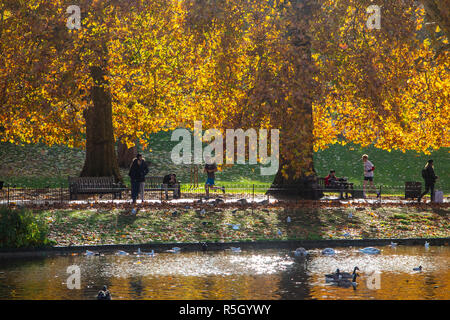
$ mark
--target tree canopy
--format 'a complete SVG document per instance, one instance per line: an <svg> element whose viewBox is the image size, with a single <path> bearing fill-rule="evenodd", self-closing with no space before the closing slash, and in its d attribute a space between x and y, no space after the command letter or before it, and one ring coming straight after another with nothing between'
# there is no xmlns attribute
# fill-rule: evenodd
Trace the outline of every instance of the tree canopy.
<svg viewBox="0 0 450 320"><path fill-rule="evenodd" d="M439 17L446 16L438 9L426 13L432 1L424 1L425 7L414 1L380 0L381 29L369 29L366 22L370 16L366 9L374 2L367 0L161 0L150 1L88 0L71 1L58 0L5 0L0 5L0 116L1 142L63 144L73 147L83 147L86 142L85 110L92 106L92 91L95 86L105 88L111 97L112 119L115 139L122 137L131 145L138 139L146 147L146 136L154 132L182 127L192 128L194 120L202 120L204 128L278 128L281 132L281 156L284 160L281 170L284 175L299 176L312 170L312 149L326 148L328 144L353 142L365 146L371 144L383 149L411 149L422 153L449 146L449 75L448 25ZM66 8L74 4L81 8L81 29L68 30ZM100 67L105 81L96 82L91 72L93 67Z"/></svg>

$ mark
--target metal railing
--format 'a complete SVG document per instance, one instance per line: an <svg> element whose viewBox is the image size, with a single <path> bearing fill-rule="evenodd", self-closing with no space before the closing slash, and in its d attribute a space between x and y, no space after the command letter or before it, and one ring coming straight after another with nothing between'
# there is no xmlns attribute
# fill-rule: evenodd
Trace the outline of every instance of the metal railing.
<svg viewBox="0 0 450 320"><path fill-rule="evenodd" d="M102 201L131 201L131 189L129 188L122 192L122 200L116 200L112 194L99 195L101 194L83 195L79 195L77 200L70 200L69 190L65 185L58 188L30 188L13 186L6 184L0 190L0 205L32 205L62 203L67 203L79 201L83 202ZM270 200L274 194L296 194L304 192L311 192L311 189L303 190L295 186L288 188L273 188L268 185L246 184L228 184L225 188L225 193L218 189L209 191L209 197L212 199L219 198L225 201L234 201L245 199L250 202L257 202L265 200ZM368 199L387 200L405 200L405 186L381 186L381 196L379 199L376 193L380 188L378 185L376 190L371 190L368 186L366 195ZM205 189L202 185L194 188L189 185L181 185L181 195L180 200L196 200L205 199L206 195ZM149 201L166 201L165 191L146 191L144 195L144 200ZM340 193L333 190L323 190L324 196L321 200L338 200ZM436 189L444 192L444 197L448 198L449 194L448 190L443 190L438 187ZM362 191L363 187L354 185L353 190ZM168 201L173 199L172 192L168 192ZM362 192L357 193L361 196ZM412 201L415 199L408 199Z"/></svg>

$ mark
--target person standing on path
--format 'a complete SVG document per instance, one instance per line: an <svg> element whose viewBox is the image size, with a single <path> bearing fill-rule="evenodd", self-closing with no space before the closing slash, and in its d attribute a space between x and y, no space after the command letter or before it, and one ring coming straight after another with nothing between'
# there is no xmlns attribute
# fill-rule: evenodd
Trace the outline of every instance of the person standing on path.
<svg viewBox="0 0 450 320"><path fill-rule="evenodd" d="M142 203L144 201L144 197L145 177L149 171L148 166L141 154L138 154L132 163L129 171L129 175L131 179L131 192L133 204L136 204L136 200L140 192L141 194Z"/></svg>
<svg viewBox="0 0 450 320"><path fill-rule="evenodd" d="M377 197L381 196L380 195L379 192L376 192L375 186L373 182L374 177L374 173L375 167L372 162L368 160L368 155L364 154L362 157L364 169L364 173L363 190L364 198L366 198L366 190L367 182L369 181L370 186L373 191L377 193Z"/></svg>
<svg viewBox="0 0 450 320"><path fill-rule="evenodd" d="M209 199L209 190L210 188L214 189L218 189L222 190L223 193L225 193L225 187L219 187L215 186L215 174L218 170L216 163L211 161L208 157L203 171L207 173L207 180L205 184L206 198L207 199Z"/></svg>
<svg viewBox="0 0 450 320"><path fill-rule="evenodd" d="M422 170L422 177L424 178L425 182L425 190L420 196L418 199L419 204L420 203L423 196L427 194L430 190L430 194L431 202L435 201L434 200L434 193L435 183L438 178L439 177L435 175L434 169L433 160L430 159Z"/></svg>

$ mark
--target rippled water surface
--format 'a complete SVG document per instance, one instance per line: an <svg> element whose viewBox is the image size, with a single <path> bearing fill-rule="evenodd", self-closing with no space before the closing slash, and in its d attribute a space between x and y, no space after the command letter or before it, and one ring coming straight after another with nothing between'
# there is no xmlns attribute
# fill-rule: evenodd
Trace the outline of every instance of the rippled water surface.
<svg viewBox="0 0 450 320"><path fill-rule="evenodd" d="M0 259L0 299L95 299L98 291L104 284L108 285L114 299L320 299L450 299L450 248L445 246L425 248L400 246L396 248L383 247L380 255L368 255L360 253L357 248L337 248L335 256L322 256L319 250L311 250L311 256L302 259L294 257L290 250L255 250L236 253L229 251L216 252L160 253L154 257L118 256L111 254L87 257L82 255L53 256L45 258L9 259ZM325 282L324 274L333 272L337 268L350 273L356 265L360 270L356 289L336 286ZM80 266L81 289L68 289L66 283L69 276L67 268L72 265ZM412 270L420 265L423 269L422 273Z"/></svg>

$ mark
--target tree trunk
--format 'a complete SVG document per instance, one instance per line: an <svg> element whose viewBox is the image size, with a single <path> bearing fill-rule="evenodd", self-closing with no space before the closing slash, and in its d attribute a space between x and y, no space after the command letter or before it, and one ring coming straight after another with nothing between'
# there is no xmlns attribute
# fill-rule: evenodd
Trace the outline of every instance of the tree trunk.
<svg viewBox="0 0 450 320"><path fill-rule="evenodd" d="M280 125L280 166L271 187L267 193L277 198L289 198L318 199L323 195L316 191L317 185L317 179L313 163L313 143L314 139L313 132L313 124L312 97L314 96L315 84L313 79L315 70L311 55L311 39L309 35L309 23L313 15L313 11L319 8L314 0L295 0L287 16L291 24L285 35L290 41L290 50L285 59L292 66L295 73L294 81L289 81L289 74L284 82L292 94L292 101L290 108L295 112L285 114L281 119L290 119L287 127L283 121Z"/></svg>
<svg viewBox="0 0 450 320"><path fill-rule="evenodd" d="M122 143L119 139L118 146L118 164L120 168L128 168L130 167L133 160L136 157L137 153L137 147L135 146L128 148L126 144Z"/></svg>
<svg viewBox="0 0 450 320"><path fill-rule="evenodd" d="M86 156L84 166L80 176L92 176L96 177L107 176L114 176L117 181L123 181L119 170L115 148L112 118L112 108L111 95L108 89L105 89L106 82L104 78L104 70L100 67L91 67L90 72L94 81L94 85L91 92L92 105L84 111L84 116L86 124Z"/></svg>

